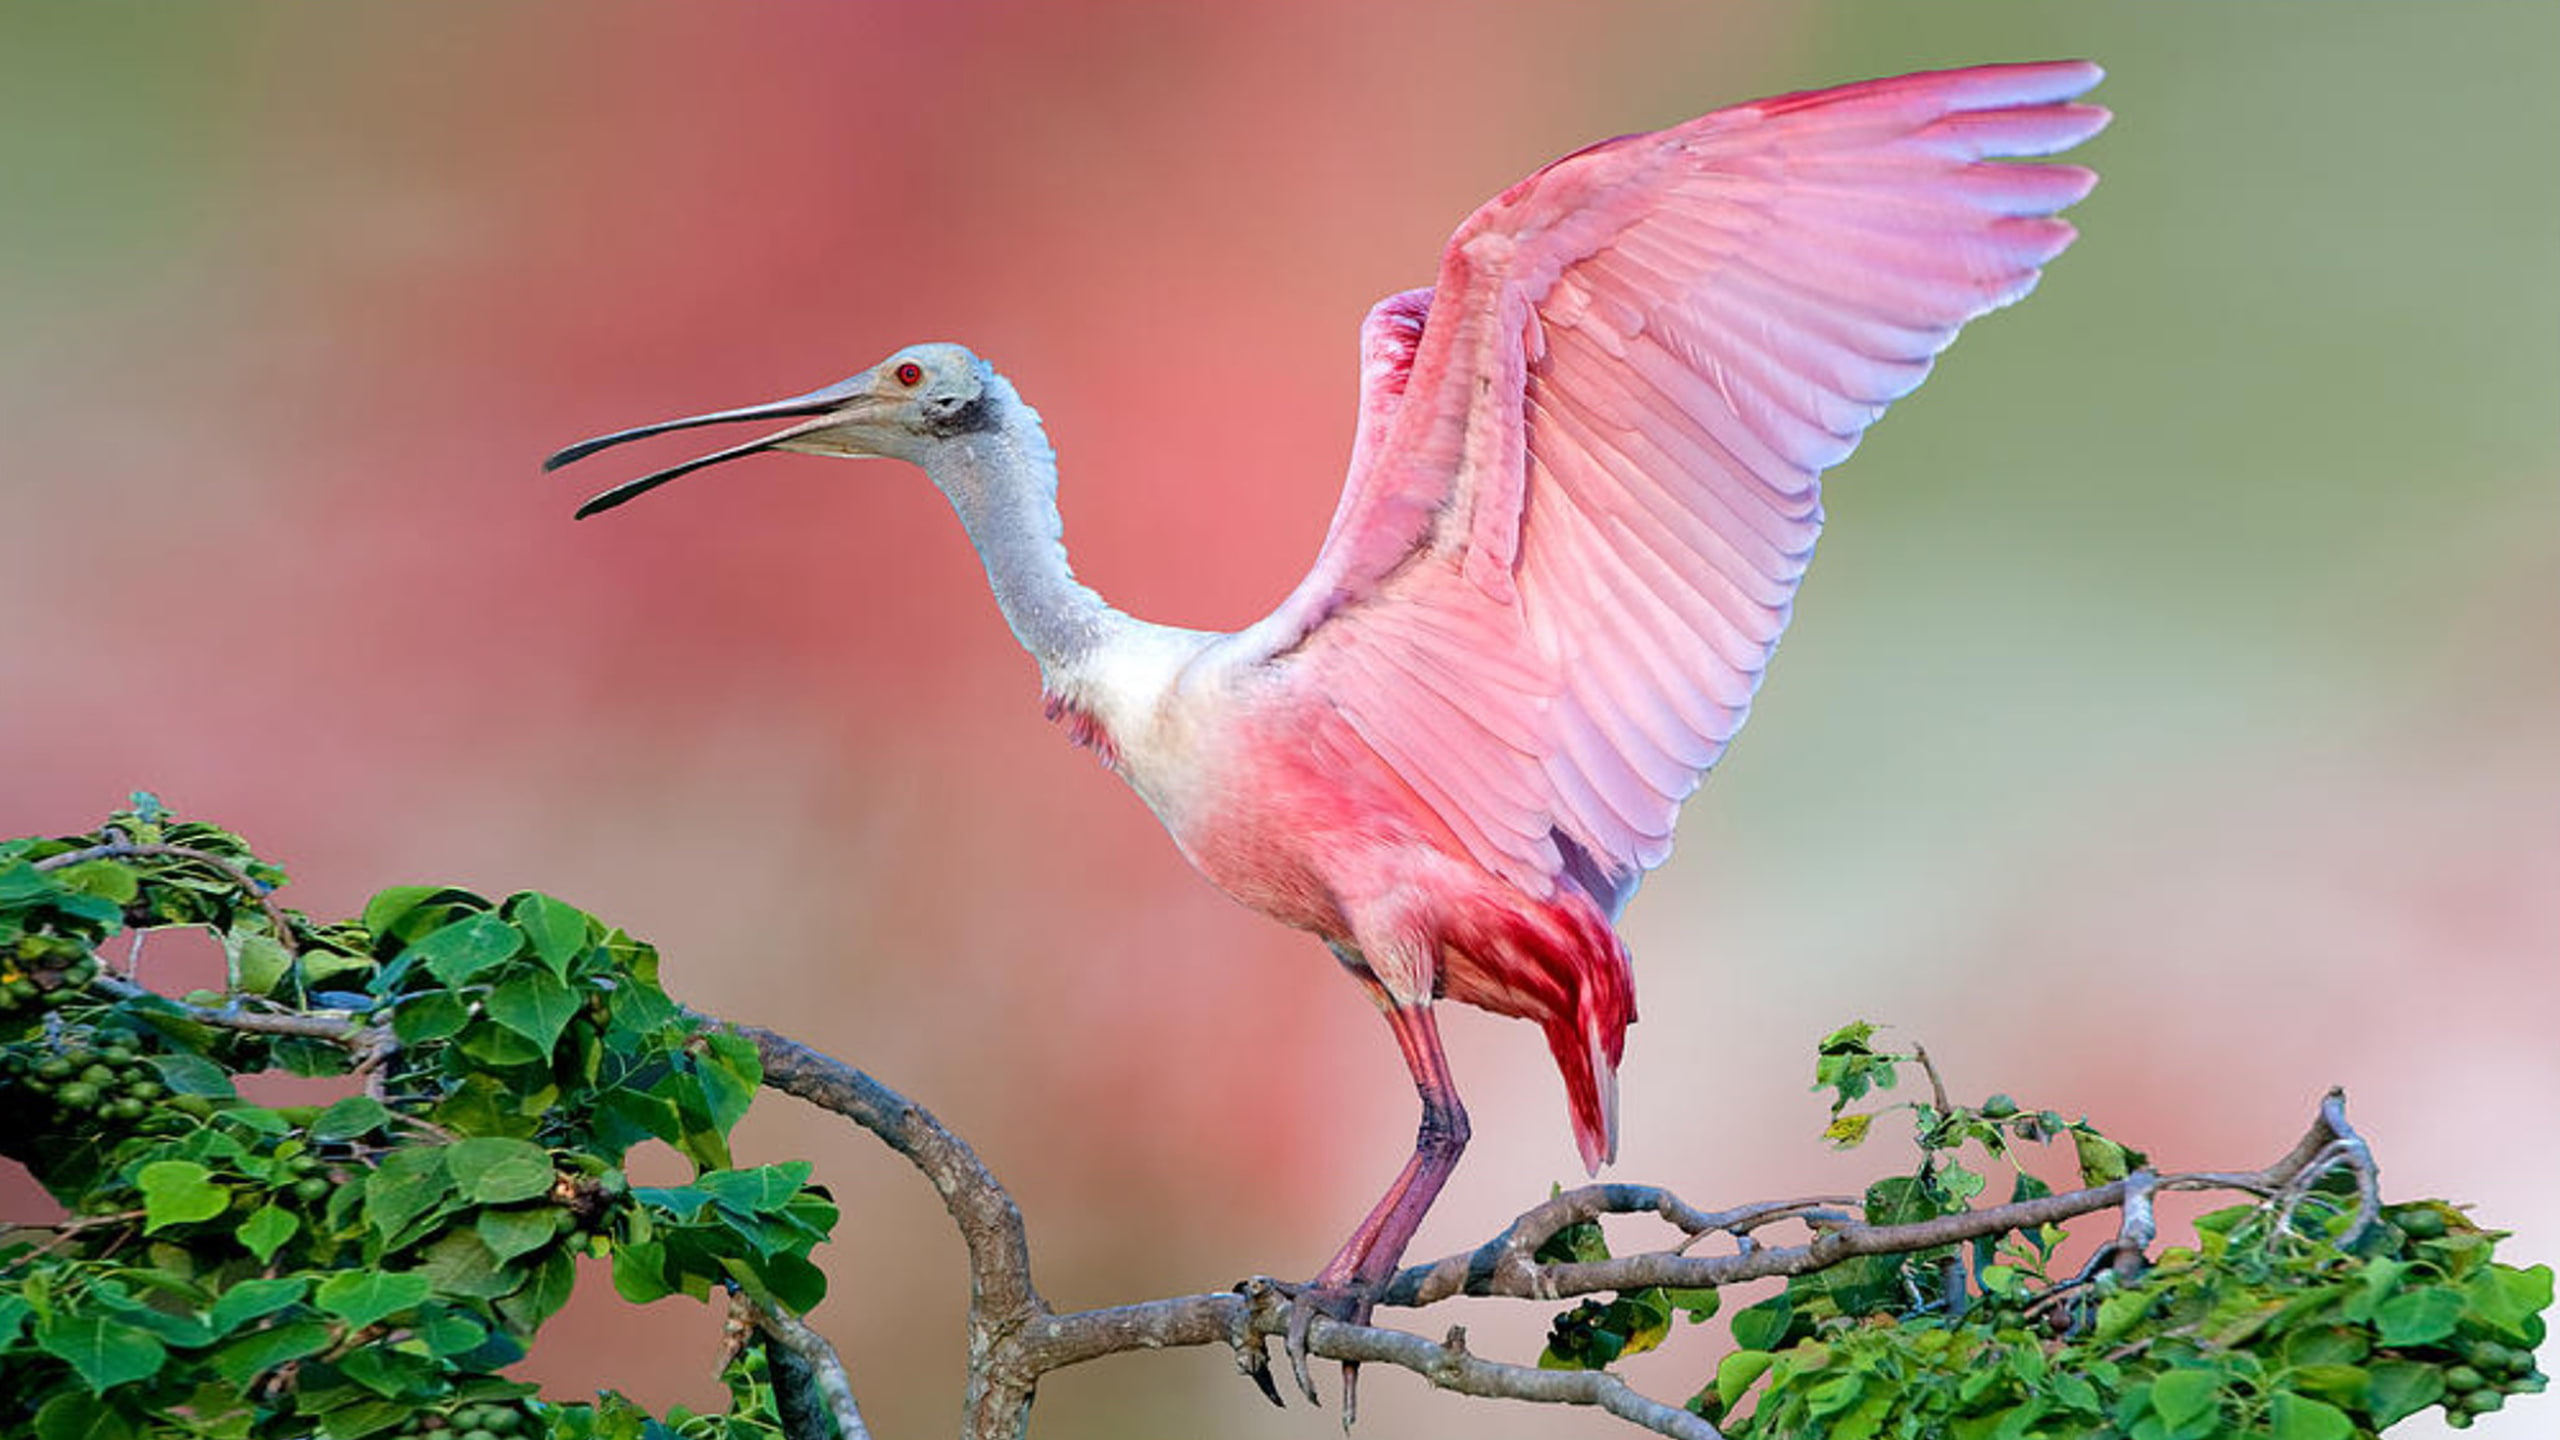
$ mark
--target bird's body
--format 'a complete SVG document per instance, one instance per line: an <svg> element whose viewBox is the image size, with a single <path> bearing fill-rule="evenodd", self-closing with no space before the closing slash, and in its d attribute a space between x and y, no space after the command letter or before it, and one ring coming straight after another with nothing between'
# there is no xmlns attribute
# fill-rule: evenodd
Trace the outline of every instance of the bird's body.
<svg viewBox="0 0 2560 1440"><path fill-rule="evenodd" d="M1039 663L1050 713L1130 783L1199 871L1248 906L1323 938L1389 1017L1425 1106L1415 1158L1316 1281L1317 1291L1363 1291L1385 1280L1464 1145L1467 1130L1430 1015L1443 997L1539 1022L1559 1065L1582 1158L1595 1168L1616 1149L1615 1072L1635 1006L1630 961L1611 924L1643 874L1667 855L1676 811L1741 726L1821 524L1817 480L1974 316L2022 297L2073 233L2056 215L2095 183L2077 167L1997 163L2067 149L2105 124L2105 111L2069 102L2099 79L2096 67L2067 61L1909 76L1760 102L1577 151L1480 208L1450 242L1435 288L1389 297L1362 326L1362 411L1343 500L1313 569L1271 615L1232 635L1154 625L1117 612L1072 576L1061 538L1054 462L1036 413L984 362L957 345L910 346L859 376L791 400L620 432L561 451L553 466L630 438L717 420L805 416L777 434L616 487L580 510L588 515L712 461L769 448L904 458L922 466L967 527L1009 626Z"/></svg>

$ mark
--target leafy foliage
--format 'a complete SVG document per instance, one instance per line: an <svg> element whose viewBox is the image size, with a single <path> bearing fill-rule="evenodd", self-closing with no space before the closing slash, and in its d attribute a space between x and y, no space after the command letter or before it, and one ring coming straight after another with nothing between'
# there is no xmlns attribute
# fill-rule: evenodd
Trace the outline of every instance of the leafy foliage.
<svg viewBox="0 0 2560 1440"><path fill-rule="evenodd" d="M2544 1341L2553 1273L2496 1262L2497 1239L2451 1205L2431 1199L2381 1207L2374 1224L2360 1223L2356 1177L2330 1168L2297 1193L2201 1216L2195 1243L2147 1257L2113 1237L2084 1271L2057 1275L2053 1262L2068 1238L2058 1225L1900 1254L1861 1255L1789 1280L1782 1292L1734 1313L1733 1346L1690 1406L1737 1440L1945 1436L1950 1440L2194 1440L2235 1435L2288 1440L2356 1440L2433 1405L2456 1427L2546 1383L2531 1353ZM1896 1105L1913 1118L1919 1163L1866 1189L1862 1217L1870 1226L1904 1225L1973 1209L1993 1166L2007 1168L2011 1200L2035 1199L2050 1189L2019 1163L2020 1150L2070 1139L2084 1184L2102 1186L2145 1170L2147 1158L2087 1125L1995 1095L1978 1106L1950 1105L1942 1096ZM1542 1365L1592 1368L1660 1343L1673 1313L1713 1314L1714 1292L1651 1290L1585 1303L1557 1318ZM1816 1087L1833 1093L1831 1139L1857 1145L1881 1113L1847 1110L1926 1057L1875 1049L1875 1027L1860 1023L1827 1036L1818 1049ZM1564 1230L1538 1256L1545 1261L1605 1258L1596 1225Z"/></svg>
<svg viewBox="0 0 2560 1440"><path fill-rule="evenodd" d="M760 1359L746 1354L730 1368L735 1414L654 1419L612 1396L597 1405L547 1405L502 1375L571 1293L576 1255L610 1256L616 1290L635 1302L732 1286L761 1303L804 1311L825 1293L809 1254L838 1216L803 1164L736 1167L726 1140L761 1078L754 1046L681 1011L659 986L653 950L562 901L530 892L495 901L455 888L384 890L354 920L318 924L272 903L283 874L224 831L177 820L144 795L94 835L0 842L0 1151L26 1164L73 1217L57 1226L0 1231L0 1434L61 1440L185 1434L234 1440L319 1434L333 1440L441 1431L468 1440L541 1433L614 1440L674 1434L735 1440L778 1433ZM199 925L222 938L232 974L227 992L166 998L109 972L98 951L114 934ZM265 1071L345 1078L346 1094L325 1105L269 1105L242 1098L236 1080ZM622 1167L632 1146L662 1140L696 1167L682 1186L631 1186Z"/></svg>
<svg viewBox="0 0 2560 1440"><path fill-rule="evenodd" d="M838 1218L804 1164L737 1166L727 1140L762 1079L754 1045L679 1010L659 985L651 949L557 899L422 886L385 890L349 921L318 923L274 903L283 875L222 830L182 822L143 797L93 835L0 841L0 1152L29 1166L71 1218L0 1232L0 1435L50 1440L438 1437L442 1440L774 1440L791 1360L744 1346L727 1363L731 1413L654 1416L610 1393L591 1404L547 1403L504 1374L570 1293L578 1255L609 1257L616 1291L635 1303L729 1289L777 1311L807 1310L826 1289L809 1256ZM1824 1038L1815 1065L1836 1146L1864 1144L1880 1117L1908 1113L1918 1162L1867 1187L1856 1220L1814 1204L1771 1207L1817 1228L1918 1226L2052 1193L2022 1159L2067 1140L2086 1193L2056 1204L2118 1204L2125 1220L2086 1266L2064 1266L2074 1238L2052 1223L1944 1243L1945 1226L1801 1273L1730 1317L1733 1345L1689 1404L1736 1440L2358 1438L2433 1406L2457 1426L2545 1383L2532 1354L2545 1338L2553 1275L2496 1261L2498 1235L2437 1199L2381 1205L2365 1168L2316 1160L2265 1200L2202 1216L2193 1243L2151 1253L2149 1159L2090 1125L2001 1097L1954 1105L1923 1054L1887 1052L1863 1022ZM1656 1287L1585 1300L1556 1318L1542 1366L1603 1369L1719 1312L1719 1290ZM172 999L101 961L103 945L177 926L210 930L229 957L226 987ZM271 1071L335 1081L326 1103L271 1104L243 1096L240 1080ZM634 1186L623 1168L632 1147L654 1139L693 1163L686 1184ZM1587 1222L1551 1235L1537 1256L1549 1264L1606 1258L1602 1230ZM1930 1097L1857 1109L1904 1086L1916 1066Z"/></svg>

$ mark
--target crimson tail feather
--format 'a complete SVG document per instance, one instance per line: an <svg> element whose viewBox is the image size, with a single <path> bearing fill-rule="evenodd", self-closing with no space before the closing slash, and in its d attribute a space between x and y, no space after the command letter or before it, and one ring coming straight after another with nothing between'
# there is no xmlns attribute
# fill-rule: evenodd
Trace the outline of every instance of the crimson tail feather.
<svg viewBox="0 0 2560 1440"><path fill-rule="evenodd" d="M1636 1016L1631 960L1624 945L1591 899L1568 885L1547 902L1472 915L1466 933L1450 936L1445 955L1444 992L1447 998L1541 1024L1563 1081L1577 1145L1586 1169L1594 1173L1615 1158L1617 1143L1617 1067L1623 1057L1626 1031Z"/></svg>

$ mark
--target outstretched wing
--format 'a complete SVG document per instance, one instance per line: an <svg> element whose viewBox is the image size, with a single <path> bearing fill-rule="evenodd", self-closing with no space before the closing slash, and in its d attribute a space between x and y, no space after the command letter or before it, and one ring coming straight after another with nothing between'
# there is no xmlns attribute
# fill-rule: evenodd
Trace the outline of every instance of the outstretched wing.
<svg viewBox="0 0 2560 1440"><path fill-rule="evenodd" d="M2075 232L2055 214L2087 194L2096 176L2073 165L2000 163L2067 150L2106 124L2105 110L2069 102L2102 78L2096 65L2061 61L1913 75L1740 105L1668 130L1605 142L1553 163L1475 212L1451 240L1434 290L1391 298L1363 326L1363 425L1345 495L1314 569L1279 608L1233 643L1329 703L1440 814L1478 862L1540 896L1567 877L1613 911L1668 850L1678 807L1740 728L1820 528L1818 474L1846 457L1888 404L1916 387L1965 321L2023 297Z"/></svg>

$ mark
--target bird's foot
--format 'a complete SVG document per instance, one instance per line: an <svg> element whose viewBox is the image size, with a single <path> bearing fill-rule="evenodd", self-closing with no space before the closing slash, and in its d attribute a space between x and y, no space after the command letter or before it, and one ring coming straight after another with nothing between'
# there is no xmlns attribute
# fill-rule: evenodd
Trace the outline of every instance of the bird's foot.
<svg viewBox="0 0 2560 1440"><path fill-rule="evenodd" d="M1375 1306L1374 1292L1358 1282L1329 1282L1322 1278L1298 1284L1275 1283L1274 1289L1290 1304L1283 1345L1295 1384L1311 1405L1322 1404L1309 1372L1309 1339L1313 1321L1319 1316L1351 1325L1366 1325ZM1342 1364L1342 1424L1347 1433L1356 1421L1358 1362L1344 1360Z"/></svg>

